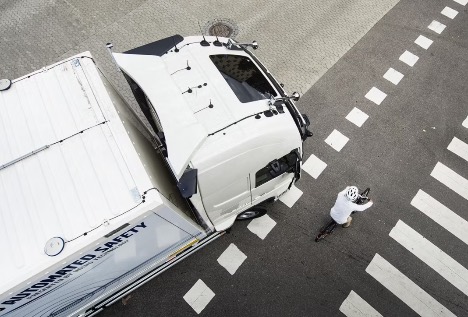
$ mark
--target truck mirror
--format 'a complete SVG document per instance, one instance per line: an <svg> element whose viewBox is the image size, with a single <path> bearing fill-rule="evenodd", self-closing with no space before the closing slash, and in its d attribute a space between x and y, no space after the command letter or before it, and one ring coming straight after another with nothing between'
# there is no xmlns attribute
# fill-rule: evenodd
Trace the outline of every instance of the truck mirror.
<svg viewBox="0 0 468 317"><path fill-rule="evenodd" d="M177 186L181 194L184 198L190 198L192 195L197 193L197 169L191 169L191 168L186 170L182 176L177 184Z"/></svg>

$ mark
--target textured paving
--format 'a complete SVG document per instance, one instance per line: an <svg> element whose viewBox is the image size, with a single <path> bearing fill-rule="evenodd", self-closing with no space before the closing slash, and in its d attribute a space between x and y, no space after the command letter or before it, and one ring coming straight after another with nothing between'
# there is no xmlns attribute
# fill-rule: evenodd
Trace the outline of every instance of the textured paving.
<svg viewBox="0 0 468 317"><path fill-rule="evenodd" d="M10 1L0 0L0 50L1 54L0 77L13 79L51 63L85 50L90 50L106 73L116 85L126 91L125 95L129 96L125 83L113 67L104 47L106 42L113 42L116 51L123 51L174 34L188 35L199 34L199 25L205 30L207 22L219 19L228 19L238 26L237 40L246 41L257 40L261 46L256 53L279 80L286 84L289 91L296 90L305 92L380 19L400 0L340 0L320 1L290 0L285 8L284 1L249 0L235 1L204 1L191 2L181 1L103 0L97 5L95 1L87 0L30 0Z"/></svg>

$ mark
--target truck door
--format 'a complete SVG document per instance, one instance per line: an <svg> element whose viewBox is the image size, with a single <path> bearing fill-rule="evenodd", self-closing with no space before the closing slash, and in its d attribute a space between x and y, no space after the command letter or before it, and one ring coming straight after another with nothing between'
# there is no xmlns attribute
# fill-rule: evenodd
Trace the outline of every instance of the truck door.
<svg viewBox="0 0 468 317"><path fill-rule="evenodd" d="M273 160L260 169L250 174L251 182L252 206L253 206L266 199L277 196L286 190L289 186L294 178L299 179L300 175L300 155L297 149L281 157Z"/></svg>
<svg viewBox="0 0 468 317"><path fill-rule="evenodd" d="M251 205L250 176L248 171L242 170L242 165L239 169L233 168L226 168L221 167L213 169L204 173L199 176L199 181L200 191L203 197L203 204L212 222L216 224L228 217L235 211ZM229 163L225 166L231 166Z"/></svg>

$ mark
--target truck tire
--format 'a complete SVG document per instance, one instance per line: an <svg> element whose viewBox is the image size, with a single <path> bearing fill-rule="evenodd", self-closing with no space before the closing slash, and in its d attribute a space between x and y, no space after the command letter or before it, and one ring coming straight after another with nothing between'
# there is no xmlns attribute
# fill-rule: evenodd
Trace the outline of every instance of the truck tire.
<svg viewBox="0 0 468 317"><path fill-rule="evenodd" d="M267 209L264 208L259 206L255 206L239 214L235 219L240 221L243 220L248 220L260 217L266 214L267 213Z"/></svg>

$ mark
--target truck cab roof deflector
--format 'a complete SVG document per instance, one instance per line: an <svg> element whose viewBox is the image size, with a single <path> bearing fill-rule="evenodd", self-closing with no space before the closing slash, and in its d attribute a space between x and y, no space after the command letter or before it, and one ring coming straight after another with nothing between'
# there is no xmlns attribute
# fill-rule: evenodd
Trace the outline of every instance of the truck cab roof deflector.
<svg viewBox="0 0 468 317"><path fill-rule="evenodd" d="M159 56L113 53L115 60L121 69L136 82L143 91L152 104L156 111L163 127L167 146L169 163L177 179L180 179L191 158L202 144L208 135L205 129L196 119L192 111L183 98L181 93L168 72L164 63Z"/></svg>

